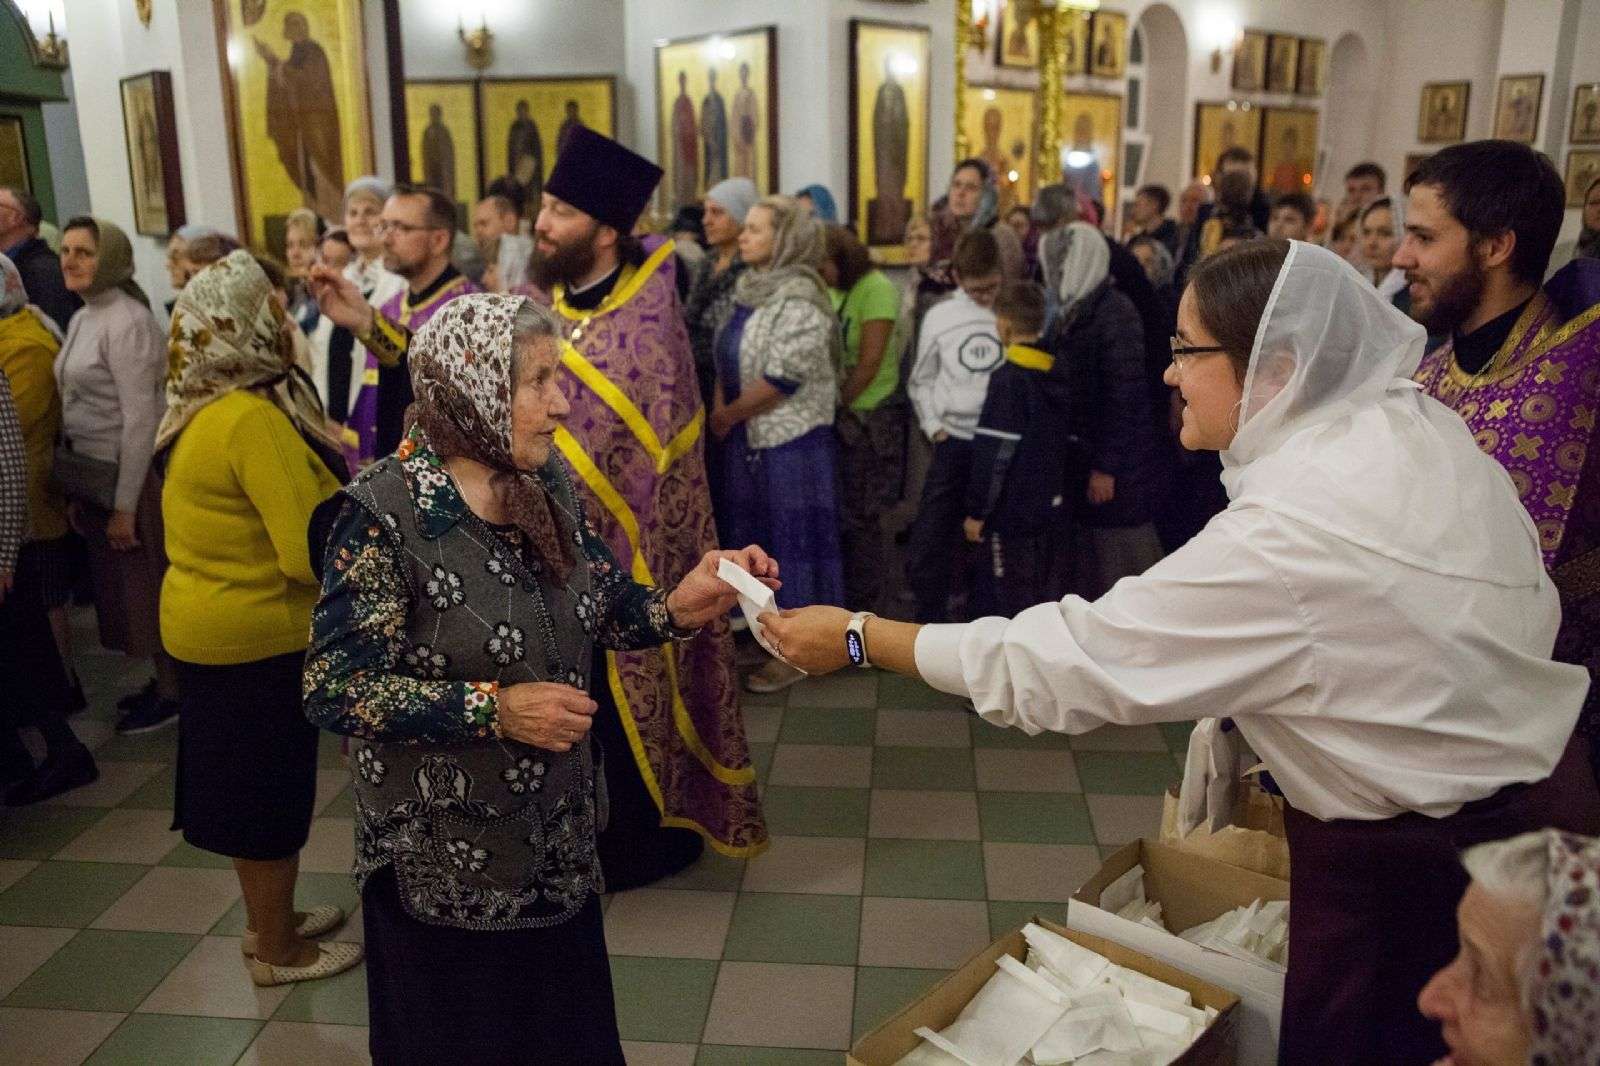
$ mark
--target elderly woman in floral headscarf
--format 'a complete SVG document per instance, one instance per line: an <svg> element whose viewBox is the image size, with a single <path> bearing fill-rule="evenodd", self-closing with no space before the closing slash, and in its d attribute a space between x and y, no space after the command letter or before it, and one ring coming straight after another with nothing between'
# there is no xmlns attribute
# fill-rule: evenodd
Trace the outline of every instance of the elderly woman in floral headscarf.
<svg viewBox="0 0 1600 1066"><path fill-rule="evenodd" d="M157 462L165 465L162 507L169 563L160 594L161 639L177 666L182 692L174 822L190 845L232 858L243 891L248 923L242 946L251 977L259 986L326 977L354 966L362 956L358 944L315 944L307 938L333 930L345 917L336 907L293 910L298 854L309 834L316 786L317 733L302 714L299 681L317 589L305 530L315 507L336 492L344 474L334 443L323 437L323 414L308 380L293 371L292 323L286 318L269 279L248 252L237 251L195 274L174 303L166 413L156 433Z"/></svg>
<svg viewBox="0 0 1600 1066"><path fill-rule="evenodd" d="M355 738L352 748L373 1058L381 1063L442 1062L467 1050L481 1061L622 1063L602 928L596 834L606 817L605 789L589 728L596 704L587 697L593 645L630 650L681 639L733 607L737 596L715 576L721 558L731 559L776 588L777 567L759 548L711 553L673 590L637 585L586 521L568 470L551 443L569 409L557 383L561 335L554 315L523 297L482 294L455 299L415 336L409 357L416 400L402 447L347 486L332 532L304 682L308 716L321 727Z"/></svg>

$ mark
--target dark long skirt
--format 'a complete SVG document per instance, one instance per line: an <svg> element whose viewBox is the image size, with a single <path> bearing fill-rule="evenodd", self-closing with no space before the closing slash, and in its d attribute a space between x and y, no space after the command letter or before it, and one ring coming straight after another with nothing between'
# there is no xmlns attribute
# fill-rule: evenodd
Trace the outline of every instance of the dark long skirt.
<svg viewBox="0 0 1600 1066"><path fill-rule="evenodd" d="M725 440L726 494L730 543L740 547L758 543L781 562L783 587L775 595L780 608L795 608L816 604L843 605L844 593L837 492L837 447L832 426L821 426L788 443L765 449L750 449L747 444L743 426L739 426Z"/></svg>
<svg viewBox="0 0 1600 1066"><path fill-rule="evenodd" d="M1555 771L1544 782L1509 787L1442 820L1412 813L1382 821L1320 820L1286 807L1286 823L1291 865L1290 959L1280 1034L1279 1062L1292 1065L1335 1063L1428 1064L1447 1054L1437 1023L1421 1016L1416 1003L1423 986L1458 953L1456 907L1468 884L1459 853L1470 846L1548 827L1589 835L1600 833L1600 790L1589 767L1586 741L1575 737Z"/></svg>
<svg viewBox="0 0 1600 1066"><path fill-rule="evenodd" d="M162 653L159 610L160 591L167 564L162 516L161 481L153 467L146 477L135 512L135 530L140 546L128 551L117 551L109 545L104 530L112 514L91 504L82 504L82 522L93 584L100 640L103 646L138 659Z"/></svg>
<svg viewBox="0 0 1600 1066"><path fill-rule="evenodd" d="M436 1066L441 1063L532 1066L624 1066L599 899L593 896L574 918L550 928L480 931L425 924L404 911L393 869L387 867L368 878L362 897L370 1023L369 1047L375 1066Z"/></svg>
<svg viewBox="0 0 1600 1066"><path fill-rule="evenodd" d="M234 858L269 862L295 855L307 841L314 808L319 731L303 716L301 682L304 654L299 652L241 664L208 667L177 661L181 691L174 825L194 847Z"/></svg>

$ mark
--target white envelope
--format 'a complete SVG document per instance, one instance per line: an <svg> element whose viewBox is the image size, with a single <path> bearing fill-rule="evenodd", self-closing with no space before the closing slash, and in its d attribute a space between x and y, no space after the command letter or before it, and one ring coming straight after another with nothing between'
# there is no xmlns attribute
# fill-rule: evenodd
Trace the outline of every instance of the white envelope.
<svg viewBox="0 0 1600 1066"><path fill-rule="evenodd" d="M734 588L738 594L741 609L751 632L762 648L775 657L793 666L774 649L757 619L761 614L778 611L773 591L740 566L726 559L721 559L718 569L718 577Z"/></svg>

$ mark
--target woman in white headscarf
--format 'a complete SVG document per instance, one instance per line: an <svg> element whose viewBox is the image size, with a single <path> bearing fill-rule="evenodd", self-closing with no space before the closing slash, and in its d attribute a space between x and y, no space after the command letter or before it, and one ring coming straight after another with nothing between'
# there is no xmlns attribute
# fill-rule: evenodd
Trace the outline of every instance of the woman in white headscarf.
<svg viewBox="0 0 1600 1066"><path fill-rule="evenodd" d="M1571 736L1589 682L1585 671L1549 659L1561 614L1556 590L1543 572L1537 535L1502 467L1480 452L1460 419L1411 384L1425 335L1332 252L1298 242L1259 239L1197 265L1182 301L1168 380L1184 394L1183 445L1221 451L1231 505L1181 550L1092 603L1072 596L1002 619L920 627L816 607L761 619L785 658L816 674L859 660L922 678L939 690L970 697L986 722L1038 734L1229 715L1284 791L1292 873L1291 945L1280 1046L1281 1062L1429 1063L1445 1053L1436 1027L1415 1011L1416 993L1455 952L1454 907L1467 885L1456 855L1461 847L1545 826L1590 834L1600 828L1600 800L1583 739Z"/></svg>

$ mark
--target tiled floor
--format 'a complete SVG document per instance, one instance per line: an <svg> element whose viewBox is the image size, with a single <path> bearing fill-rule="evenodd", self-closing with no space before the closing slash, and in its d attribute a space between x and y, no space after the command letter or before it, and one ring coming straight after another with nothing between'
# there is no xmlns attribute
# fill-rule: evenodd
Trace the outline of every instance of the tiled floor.
<svg viewBox="0 0 1600 1066"><path fill-rule="evenodd" d="M1178 777L1188 726L1106 730L1073 740L994 729L962 712L959 703L910 680L854 673L803 684L778 697L749 697L746 711L774 845L748 864L709 856L671 882L610 898L606 921L622 1035L634 1066L804 1066L840 1063L843 1049L1000 931L1036 913L1061 917L1070 894L1112 847L1157 828L1161 788ZM367 1062L364 971L290 989L255 990L238 959L244 915L227 861L189 847L169 831L175 730L127 740L112 736L112 700L144 679L141 670L105 653L79 651L80 668L93 705L73 723L100 758L102 780L51 805L0 812L0 1060L8 1064L338 1064ZM325 737L315 829L302 859L300 903L335 902L355 913L358 900L347 874L352 847L349 795L336 741ZM335 938L360 938L359 912Z"/></svg>

